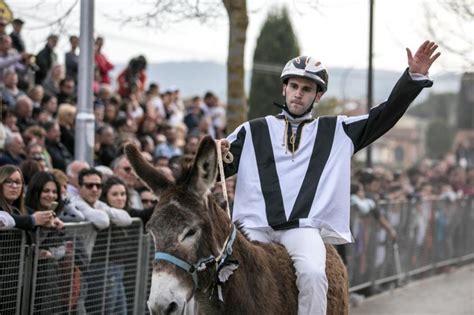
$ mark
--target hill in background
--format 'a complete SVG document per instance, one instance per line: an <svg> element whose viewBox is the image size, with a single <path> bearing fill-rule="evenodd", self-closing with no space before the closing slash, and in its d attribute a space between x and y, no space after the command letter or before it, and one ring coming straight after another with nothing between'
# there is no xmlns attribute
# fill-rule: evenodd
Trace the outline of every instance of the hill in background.
<svg viewBox="0 0 474 315"><path fill-rule="evenodd" d="M179 87L182 97L186 98L198 95L202 96L207 91L213 91L221 100L225 101L227 92L226 81L226 65L209 62L166 62L164 63L149 64L147 69L148 83L155 82L159 84L162 91L173 85ZM363 69L329 68L329 89L325 97L335 97L339 99L365 99L367 91L367 71ZM386 99L404 69L400 69L400 72L381 70L376 70L374 74L374 104L378 103ZM457 93L460 87L460 74L452 73L448 73L437 76L433 87L422 92L415 102L425 101L430 93L444 93L448 92ZM246 94L250 91L249 86L251 77L251 71L246 71ZM115 78L126 65L117 65L113 74ZM269 102L280 101L280 95L269 96Z"/></svg>

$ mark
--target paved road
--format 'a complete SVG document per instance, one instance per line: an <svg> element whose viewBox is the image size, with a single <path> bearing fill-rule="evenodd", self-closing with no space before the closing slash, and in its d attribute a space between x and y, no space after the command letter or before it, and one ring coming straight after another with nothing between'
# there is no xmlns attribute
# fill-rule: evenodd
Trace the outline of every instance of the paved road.
<svg viewBox="0 0 474 315"><path fill-rule="evenodd" d="M418 281L407 284L406 286L365 299L360 305L351 309L350 314L356 315L455 315L474 314L474 264L471 264L445 274L434 276L428 279Z"/></svg>

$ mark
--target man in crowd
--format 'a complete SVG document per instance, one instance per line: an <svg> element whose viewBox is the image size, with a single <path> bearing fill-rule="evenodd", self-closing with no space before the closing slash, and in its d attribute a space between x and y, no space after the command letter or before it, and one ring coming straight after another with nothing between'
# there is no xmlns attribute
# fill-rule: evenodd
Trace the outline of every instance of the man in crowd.
<svg viewBox="0 0 474 315"><path fill-rule="evenodd" d="M99 200L102 189L102 174L97 170L93 168L81 170L78 175L79 195L71 199L73 206L82 213L87 221L89 221L99 229L107 228L111 222L119 226L127 226L131 224L131 218L125 210L110 207L105 203Z"/></svg>
<svg viewBox="0 0 474 315"><path fill-rule="evenodd" d="M12 21L13 30L11 34L10 35L12 42L12 47L18 51L20 53L26 52L25 51L25 44L21 33L24 22L23 20L17 18Z"/></svg>
<svg viewBox="0 0 474 315"><path fill-rule="evenodd" d="M7 137L4 144L4 152L0 154L0 166L8 164L19 166L24 159L23 157L25 145L21 134L17 133L13 133Z"/></svg>
<svg viewBox="0 0 474 315"><path fill-rule="evenodd" d="M57 96L57 100L58 104L68 103L69 104L76 104L75 89L75 83L73 78L67 77L63 79L62 79L59 84L59 93Z"/></svg>
<svg viewBox="0 0 474 315"><path fill-rule="evenodd" d="M69 37L70 47L71 45L70 51L65 54L66 78L67 77L72 78L76 83L77 81L78 72L79 56L76 51L78 49L79 45L79 38L74 35Z"/></svg>
<svg viewBox="0 0 474 315"><path fill-rule="evenodd" d="M39 68L37 72L36 70L35 77L35 84L42 84L44 80L47 76L50 70L55 63L57 63L57 55L54 50L57 45L58 39L58 35L50 34L47 39L47 43L43 49L37 54L36 59L36 63Z"/></svg>
<svg viewBox="0 0 474 315"><path fill-rule="evenodd" d="M0 85L3 84L4 70L10 69L18 72L22 74L27 71L27 66L32 63L32 55L28 53L24 52L20 53L13 49L12 49L12 40L10 36L5 34L0 34Z"/></svg>
<svg viewBox="0 0 474 315"><path fill-rule="evenodd" d="M66 169L66 173L68 180L67 189L67 193L68 197L72 198L77 196L79 193L78 175L81 170L90 168L89 164L87 162L78 160L74 160L69 164L68 165Z"/></svg>
<svg viewBox="0 0 474 315"><path fill-rule="evenodd" d="M33 103L31 99L26 95L22 95L17 98L15 108L14 108L17 119L17 123L20 133L24 131L29 127L35 124L32 118L33 108Z"/></svg>
<svg viewBox="0 0 474 315"><path fill-rule="evenodd" d="M53 167L61 170L66 172L66 166L73 160L73 156L67 149L64 144L60 140L61 134L59 125L56 121L51 121L44 124L44 128L46 132L46 148L51 157L52 161Z"/></svg>

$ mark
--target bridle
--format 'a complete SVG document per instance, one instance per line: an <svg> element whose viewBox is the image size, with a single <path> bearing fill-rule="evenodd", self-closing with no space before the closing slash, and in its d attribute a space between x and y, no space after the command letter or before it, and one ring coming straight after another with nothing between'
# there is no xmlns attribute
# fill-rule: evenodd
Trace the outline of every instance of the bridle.
<svg viewBox="0 0 474 315"><path fill-rule="evenodd" d="M198 272L204 271L208 269L208 265L212 264L216 266L216 270L218 270L232 253L233 250L232 247L235 240L237 229L233 223L231 232L227 238L221 251L219 255L216 256L212 255L206 258L199 259L196 263L192 264L173 255L169 254L165 252L155 252L154 260L158 262L159 261L166 261L176 266L190 274L192 278L193 282L193 292L198 288L200 288L198 278Z"/></svg>
<svg viewBox="0 0 474 315"><path fill-rule="evenodd" d="M237 229L231 218L227 192L225 184L225 177L223 169L223 159L224 159L226 163L232 163L233 157L230 152L223 158L221 151L220 142L218 139L216 143L219 173L221 180L222 190L226 203L226 211L231 223L230 224L231 230L217 256L211 255L206 258L201 258L194 264L190 263L171 254L164 252L155 252L154 259L155 262L165 261L174 265L191 275L193 282L193 288L191 298L194 294L196 289L200 288L198 277L198 272L208 270L208 265L212 265L216 267L217 274L224 265L232 254L233 250L233 246L236 236ZM219 299L222 300L221 287L221 282L216 278L214 285L218 288Z"/></svg>

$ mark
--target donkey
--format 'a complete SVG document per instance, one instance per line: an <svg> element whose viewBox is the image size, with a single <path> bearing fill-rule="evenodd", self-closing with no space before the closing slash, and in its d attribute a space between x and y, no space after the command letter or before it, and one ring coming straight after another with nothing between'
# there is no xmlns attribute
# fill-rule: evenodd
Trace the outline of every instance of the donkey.
<svg viewBox="0 0 474 315"><path fill-rule="evenodd" d="M153 238L156 252L153 269L151 290L148 302L149 311L153 314L297 314L298 303L295 271L291 259L283 246L275 244L266 244L249 240L231 221L226 213L213 198L210 191L216 181L218 168L216 144L209 136L202 140L193 164L176 182L172 183L145 160L134 145L126 144L125 151L127 156L137 174L160 198L152 216L146 227ZM345 267L333 246L327 245L326 271L328 280L328 303L327 314L348 314L348 280Z"/></svg>

